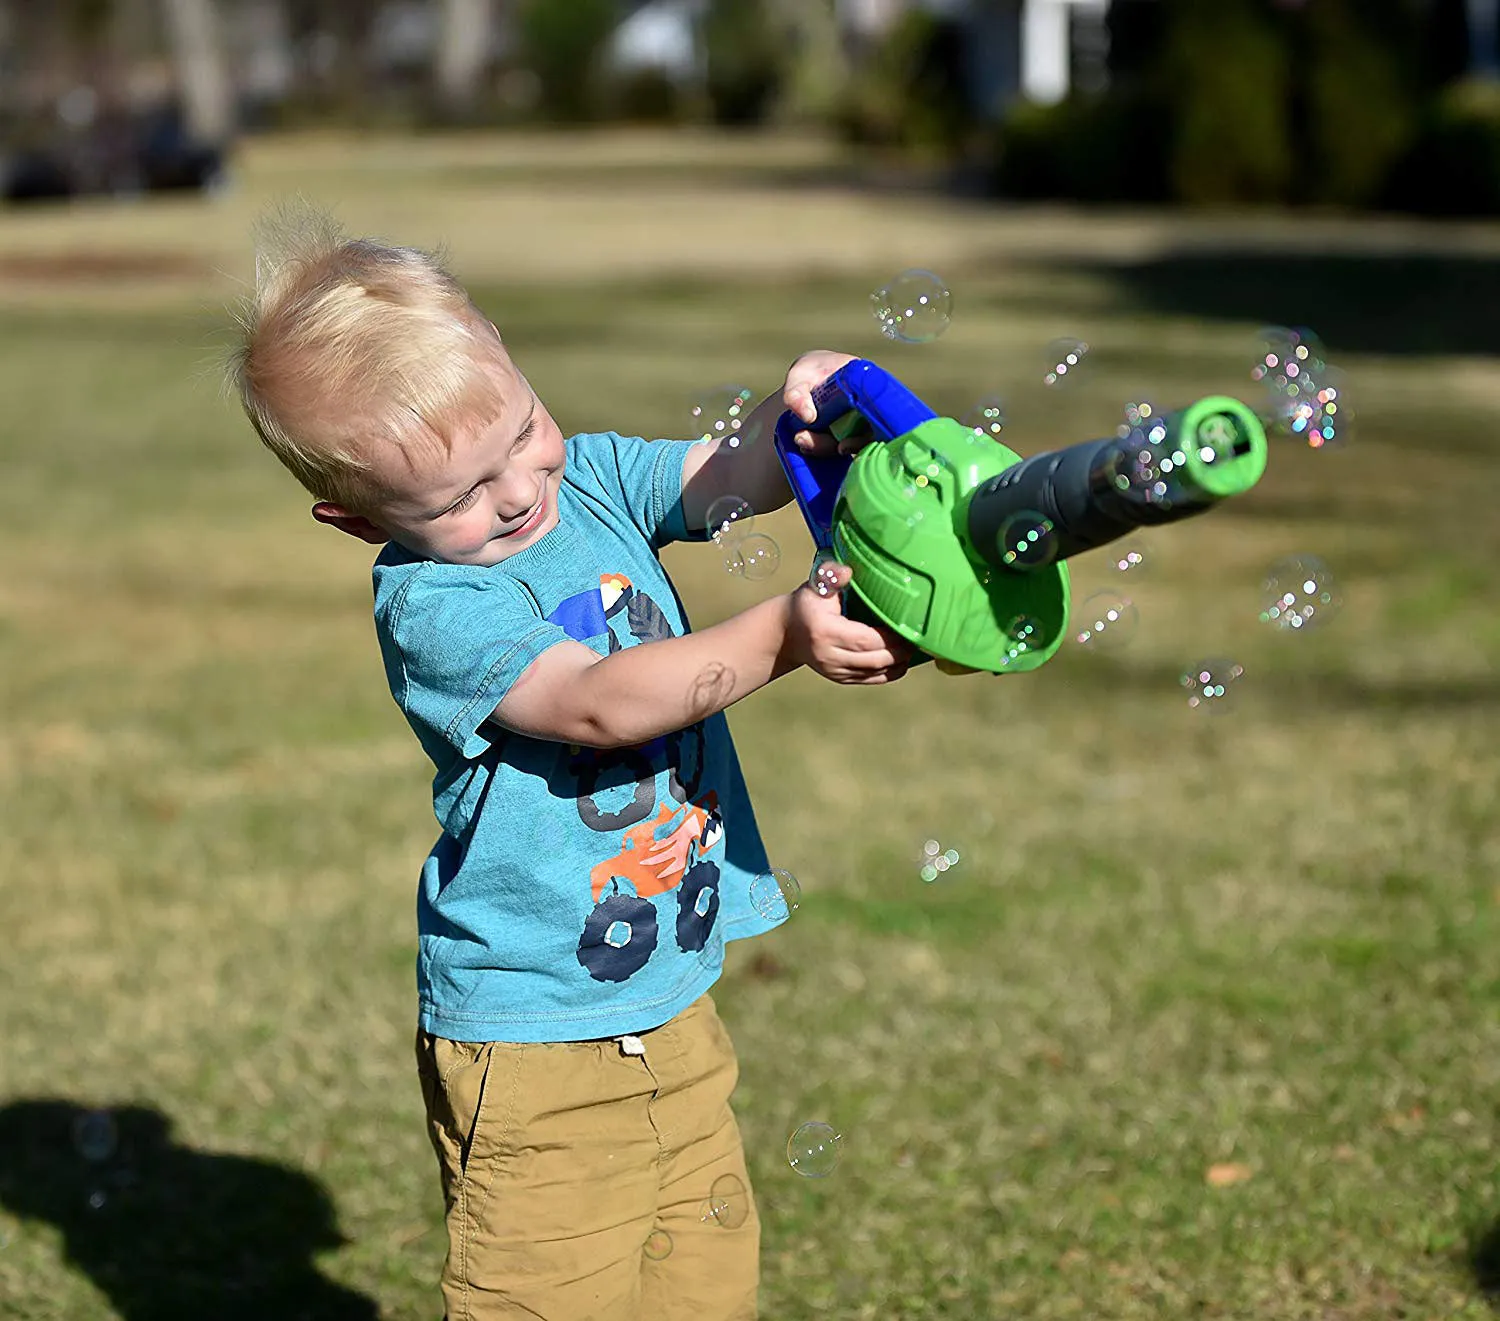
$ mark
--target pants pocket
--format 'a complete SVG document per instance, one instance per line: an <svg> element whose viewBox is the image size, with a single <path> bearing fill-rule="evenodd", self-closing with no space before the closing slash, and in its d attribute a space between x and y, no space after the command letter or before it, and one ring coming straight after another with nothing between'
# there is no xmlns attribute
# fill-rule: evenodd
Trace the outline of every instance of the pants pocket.
<svg viewBox="0 0 1500 1321"><path fill-rule="evenodd" d="M424 1095L433 1142L442 1163L445 1183L463 1179L476 1163L495 1155L502 1148L509 1121L516 1069L505 1066L518 1060L520 1047L497 1043L468 1043L429 1036L426 1067L422 1069Z"/></svg>

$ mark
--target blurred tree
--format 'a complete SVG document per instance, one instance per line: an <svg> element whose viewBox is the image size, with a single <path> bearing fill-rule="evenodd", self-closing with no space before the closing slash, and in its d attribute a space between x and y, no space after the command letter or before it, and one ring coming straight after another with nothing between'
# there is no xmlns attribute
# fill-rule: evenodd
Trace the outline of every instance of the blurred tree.
<svg viewBox="0 0 1500 1321"><path fill-rule="evenodd" d="M232 137L235 124L235 95L220 46L213 0L164 0L166 25L172 50L177 84L189 133L198 143L223 145Z"/></svg>
<svg viewBox="0 0 1500 1321"><path fill-rule="evenodd" d="M1306 200L1349 206L1366 206L1378 200L1392 169L1417 135L1420 120L1419 87L1424 74L1422 30L1412 5L1403 0L1319 0L1301 12L1294 49L1308 54L1300 64L1297 86L1305 107L1308 169L1298 185Z"/></svg>
<svg viewBox="0 0 1500 1321"><path fill-rule="evenodd" d="M794 121L826 121L835 114L846 93L851 73L838 26L835 0L779 0L780 27L788 34L788 52L785 60L786 74L782 87L781 108L786 117Z"/></svg>
<svg viewBox="0 0 1500 1321"><path fill-rule="evenodd" d="M703 41L706 57L706 90L714 120L721 125L753 125L766 119L786 83L789 62L786 36L771 5L764 0L710 0L703 18Z"/></svg>
<svg viewBox="0 0 1500 1321"><path fill-rule="evenodd" d="M1199 0L1170 0L1165 43L1156 75L1171 120L1170 179L1173 196L1191 204L1265 203L1288 200L1292 191L1294 165L1288 115L1290 56L1263 5L1254 0L1220 0L1211 9Z"/></svg>
<svg viewBox="0 0 1500 1321"><path fill-rule="evenodd" d="M1392 173L1382 200L1395 207L1420 213L1443 215L1500 215L1500 82L1486 77L1459 80L1441 92L1425 115L1418 135Z"/></svg>
<svg viewBox="0 0 1500 1321"><path fill-rule="evenodd" d="M555 122L574 122L593 118L601 107L602 60L609 38L620 20L617 0L523 0L516 17L521 62L539 78L541 113Z"/></svg>
<svg viewBox="0 0 1500 1321"><path fill-rule="evenodd" d="M463 120L473 116L479 98L480 82L493 50L495 11L491 0L441 0L440 17L434 55L434 87L439 113L450 119Z"/></svg>
<svg viewBox="0 0 1500 1321"><path fill-rule="evenodd" d="M949 155L959 148L975 118L965 85L964 32L958 19L918 8L904 12L870 51L848 89L841 122L846 134L854 140Z"/></svg>
<svg viewBox="0 0 1500 1321"><path fill-rule="evenodd" d="M286 0L289 26L298 54L299 91L291 118L310 111L315 116L353 117L367 115L373 97L366 57L377 6L362 0Z"/></svg>

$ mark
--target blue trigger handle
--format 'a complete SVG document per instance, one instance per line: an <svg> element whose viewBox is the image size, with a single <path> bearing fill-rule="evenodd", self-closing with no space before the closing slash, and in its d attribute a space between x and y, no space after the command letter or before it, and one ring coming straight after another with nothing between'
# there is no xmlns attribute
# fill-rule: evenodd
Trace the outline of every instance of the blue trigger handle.
<svg viewBox="0 0 1500 1321"><path fill-rule="evenodd" d="M839 491L853 458L840 454L812 458L799 451L792 440L799 430L823 431L851 413L858 414L878 441L894 440L939 415L895 378L868 360L854 359L812 391L817 418L809 425L789 409L783 412L776 423L774 444L793 494L819 550L832 550L832 518Z"/></svg>

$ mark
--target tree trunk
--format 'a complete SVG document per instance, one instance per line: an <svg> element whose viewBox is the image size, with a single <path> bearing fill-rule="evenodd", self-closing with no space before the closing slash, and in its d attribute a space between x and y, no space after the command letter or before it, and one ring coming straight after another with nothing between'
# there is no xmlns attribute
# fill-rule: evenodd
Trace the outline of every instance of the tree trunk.
<svg viewBox="0 0 1500 1321"><path fill-rule="evenodd" d="M438 105L445 114L460 119L473 111L477 99L481 77L488 62L492 47L494 14L491 0L443 0L439 30L435 53L434 84Z"/></svg>
<svg viewBox="0 0 1500 1321"><path fill-rule="evenodd" d="M164 0L166 25L173 55L177 81L189 129L196 140L206 145L223 145L232 137L235 120L234 91L220 47L216 18L211 0Z"/></svg>

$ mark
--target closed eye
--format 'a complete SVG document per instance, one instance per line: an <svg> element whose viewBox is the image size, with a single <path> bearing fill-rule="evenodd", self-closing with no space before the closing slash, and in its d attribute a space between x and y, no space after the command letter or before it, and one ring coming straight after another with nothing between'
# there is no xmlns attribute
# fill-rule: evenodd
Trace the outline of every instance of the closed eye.
<svg viewBox="0 0 1500 1321"><path fill-rule="evenodd" d="M463 511L472 505L478 496L479 486L472 488L462 497L445 511L445 514L451 514Z"/></svg>

